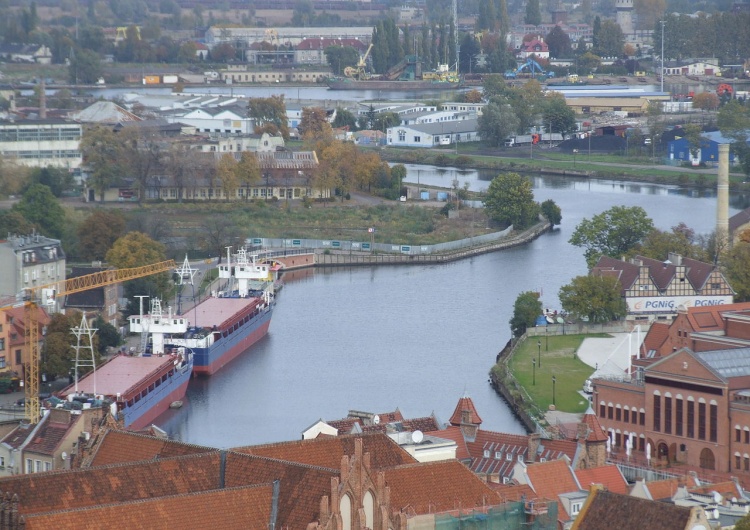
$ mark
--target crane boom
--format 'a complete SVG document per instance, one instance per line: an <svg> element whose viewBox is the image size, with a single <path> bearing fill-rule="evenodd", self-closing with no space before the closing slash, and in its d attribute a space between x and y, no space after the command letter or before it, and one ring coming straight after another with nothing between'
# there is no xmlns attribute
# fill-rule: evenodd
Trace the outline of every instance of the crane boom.
<svg viewBox="0 0 750 530"><path fill-rule="evenodd" d="M62 282L62 288L54 293L54 297L58 297L118 283L175 269L176 265L173 260L165 261L138 267L106 270L91 274L68 279L64 281L40 286L35 286L26 290L25 312L26 316L25 341L28 351L28 362L24 374L25 404L25 418L34 425L39 419L41 414L39 396L39 363L40 359L38 334L39 330L38 321L39 309L36 303L37 293L44 289L57 289Z"/></svg>

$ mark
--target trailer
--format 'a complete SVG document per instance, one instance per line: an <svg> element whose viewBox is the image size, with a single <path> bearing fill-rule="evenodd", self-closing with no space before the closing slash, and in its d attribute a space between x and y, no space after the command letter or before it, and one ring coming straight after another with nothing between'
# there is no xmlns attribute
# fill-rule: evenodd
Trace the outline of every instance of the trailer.
<svg viewBox="0 0 750 530"><path fill-rule="evenodd" d="M517 135L509 138L505 140L505 147L512 147L524 145L528 145L534 143L534 136L539 136L530 134L528 135Z"/></svg>

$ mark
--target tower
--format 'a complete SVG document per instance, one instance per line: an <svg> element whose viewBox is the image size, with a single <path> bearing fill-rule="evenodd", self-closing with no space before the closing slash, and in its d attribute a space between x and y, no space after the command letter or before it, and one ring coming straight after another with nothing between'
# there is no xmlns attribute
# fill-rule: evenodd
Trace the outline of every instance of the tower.
<svg viewBox="0 0 750 530"><path fill-rule="evenodd" d="M729 201L729 143L720 143L718 146L718 166L717 189L717 211L716 228L717 250L726 249L726 245L729 240L729 223L728 219Z"/></svg>
<svg viewBox="0 0 750 530"><path fill-rule="evenodd" d="M615 0L616 14L616 22L620 27L623 33L626 37L634 33L634 29L632 17L634 6L634 0Z"/></svg>

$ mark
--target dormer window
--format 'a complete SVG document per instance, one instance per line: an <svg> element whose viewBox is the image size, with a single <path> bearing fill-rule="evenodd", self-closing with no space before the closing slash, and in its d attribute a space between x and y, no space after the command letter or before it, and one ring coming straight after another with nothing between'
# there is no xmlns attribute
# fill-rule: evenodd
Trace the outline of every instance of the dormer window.
<svg viewBox="0 0 750 530"><path fill-rule="evenodd" d="M508 461L512 461L513 459L513 455L511 453L507 453L506 456L506 460Z"/></svg>
<svg viewBox="0 0 750 530"><path fill-rule="evenodd" d="M498 451L496 451L495 454L495 459L502 459L502 452Z"/></svg>
<svg viewBox="0 0 750 530"><path fill-rule="evenodd" d="M490 458L490 451L488 450L484 450L483 453L484 458Z"/></svg>

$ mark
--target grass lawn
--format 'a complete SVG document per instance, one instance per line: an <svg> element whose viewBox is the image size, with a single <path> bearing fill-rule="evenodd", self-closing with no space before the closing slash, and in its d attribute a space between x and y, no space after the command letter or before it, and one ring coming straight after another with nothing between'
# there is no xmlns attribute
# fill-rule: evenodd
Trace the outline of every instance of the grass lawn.
<svg viewBox="0 0 750 530"><path fill-rule="evenodd" d="M586 412L588 401L579 393L585 380L592 374L593 369L574 356L585 337L607 337L606 333L596 335L572 335L541 337L531 337L522 344L509 364L509 369L541 410L546 411L553 400L553 392L552 375L556 377L555 388L555 403L557 410L574 413ZM537 360L539 356L538 339L541 343L541 368L538 363L534 371L532 359Z"/></svg>

